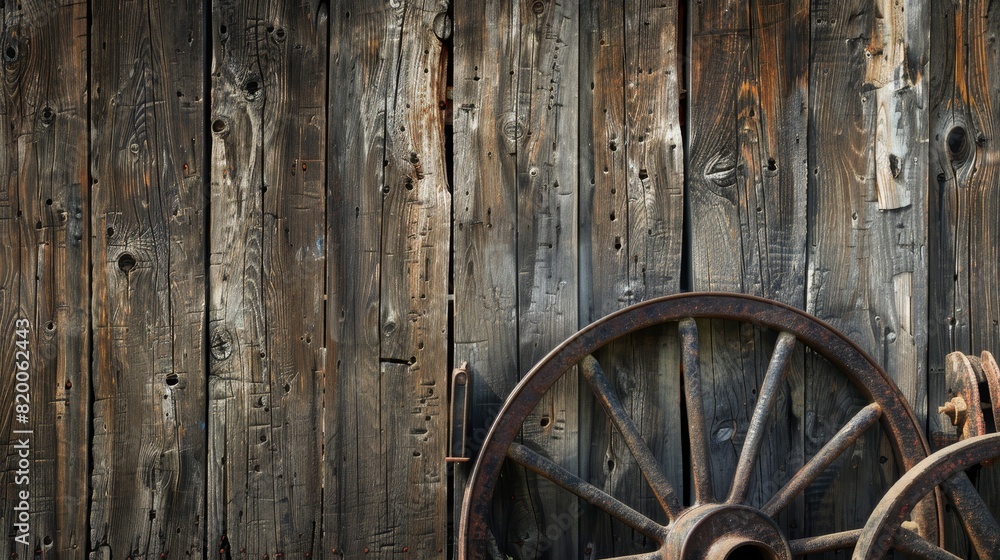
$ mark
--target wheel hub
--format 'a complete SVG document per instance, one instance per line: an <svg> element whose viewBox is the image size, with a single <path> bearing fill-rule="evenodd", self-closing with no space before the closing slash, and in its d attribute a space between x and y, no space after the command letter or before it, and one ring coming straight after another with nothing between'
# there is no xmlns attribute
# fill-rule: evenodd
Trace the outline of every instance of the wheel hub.
<svg viewBox="0 0 1000 560"><path fill-rule="evenodd" d="M787 540L774 520L760 511L751 507L740 505L709 504L693 507L684 512L671 527L664 547L665 557L681 560L790 560L792 556Z"/></svg>

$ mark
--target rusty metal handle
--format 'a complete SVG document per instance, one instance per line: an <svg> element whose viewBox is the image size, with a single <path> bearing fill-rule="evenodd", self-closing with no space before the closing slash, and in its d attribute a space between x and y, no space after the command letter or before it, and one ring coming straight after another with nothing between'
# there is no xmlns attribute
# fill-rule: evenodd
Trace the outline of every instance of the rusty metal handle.
<svg viewBox="0 0 1000 560"><path fill-rule="evenodd" d="M470 460L465 444L467 432L471 379L467 362L463 362L460 366L452 371L451 380L449 454L445 460L449 463L464 463Z"/></svg>

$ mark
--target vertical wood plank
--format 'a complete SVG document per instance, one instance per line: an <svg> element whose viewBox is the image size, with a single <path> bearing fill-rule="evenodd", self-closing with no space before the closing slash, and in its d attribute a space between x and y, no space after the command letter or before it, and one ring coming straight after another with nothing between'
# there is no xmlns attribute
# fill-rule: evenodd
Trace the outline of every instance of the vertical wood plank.
<svg viewBox="0 0 1000 560"><path fill-rule="evenodd" d="M523 3L520 15L520 38L516 71L516 126L524 132L516 138L517 166L517 237L519 366L522 375L578 327L578 235L577 226L578 186L578 121L579 3L551 0ZM523 440L544 450L553 461L574 473L579 470L578 377L572 370L551 388L524 423ZM563 558L579 556L576 518L560 527L559 516L572 515L578 508L576 497L548 483L538 484L537 477L528 475L529 489L534 498L520 500L526 507L527 539L514 544L527 557Z"/></svg>
<svg viewBox="0 0 1000 560"><path fill-rule="evenodd" d="M350 557L362 554L431 556L443 553L446 543L446 474L443 461L447 439L447 321L450 238L450 200L444 150L444 111L447 67L434 26L449 8L445 0L376 5L362 1L341 3L331 15L330 129L328 157L330 162L329 233L330 356L327 369L325 525L326 549Z"/></svg>
<svg viewBox="0 0 1000 560"><path fill-rule="evenodd" d="M678 73L680 57L679 16L677 2L655 5L630 1L595 1L582 4L580 116L581 128L581 322L588 323L632 303L679 291L683 226L683 149L680 126ZM676 329L652 329L622 341L598 357L649 446L654 451L676 491L683 493L682 419L680 415L679 354ZM580 446L586 479L655 519L664 516L624 442L612 431L604 410L590 400L588 389L583 389ZM586 518L581 522L581 546L599 557L635 553L650 548L645 537L595 511L596 519Z"/></svg>
<svg viewBox="0 0 1000 560"><path fill-rule="evenodd" d="M91 3L90 74L93 199L92 226L94 355L93 360L94 425L90 538L92 559L138 555L200 555L204 553L205 455L205 379L203 347L205 302L203 144L203 54L201 2L186 1L140 4L132 2L102 1Z"/></svg>
<svg viewBox="0 0 1000 560"><path fill-rule="evenodd" d="M997 44L1000 12L988 2L975 0L931 3L930 136L929 160L930 226L929 254L930 270L928 403L932 411L950 398L944 374L946 356L954 350L977 356L984 350L1000 355L1000 296L996 293L1000 277L1000 259L998 253L1000 198L996 188L999 174L997 137L1000 133L1000 110L997 106L1000 54ZM933 412L928 419L929 438L937 449L958 440L949 419ZM987 502L995 504L999 497L996 469L982 469L977 486ZM949 550L967 551L967 542L956 515L949 514Z"/></svg>
<svg viewBox="0 0 1000 560"><path fill-rule="evenodd" d="M932 267L930 290L930 406L937 406L949 398L943 377L945 358L952 350L977 355L984 350L1000 354L1000 305L996 291L1000 273L996 250L999 227L995 218L1000 199L994 187L1000 168L996 164L997 143L991 139L1000 133L1000 113L991 94L1000 78L995 70L998 57L996 42L998 14L983 1L934 3L932 18L932 76L930 163L931 222L933 229L930 247ZM946 420L934 413L929 420L932 440L939 444L948 444L942 425Z"/></svg>
<svg viewBox="0 0 1000 560"><path fill-rule="evenodd" d="M451 200L444 136L448 62L442 46L449 6L449 0L423 0L402 6L401 43L394 54L397 71L391 76L390 89L394 94L386 99L385 169L383 178L380 318L383 406L387 483L388 526L395 528L396 553L411 551L427 556L443 554L447 538L447 473L443 457L447 454L449 406L448 325L451 224Z"/></svg>
<svg viewBox="0 0 1000 560"><path fill-rule="evenodd" d="M519 380L517 258L517 139L525 131L517 124L516 75L520 9L519 2L454 2L454 92L453 157L454 197L453 258L454 310L453 343L455 364L467 362L473 380L467 449L475 457L504 400ZM459 512L469 466L454 466L455 510ZM497 516L496 532L506 534L506 518ZM508 485L499 491L509 494Z"/></svg>
<svg viewBox="0 0 1000 560"><path fill-rule="evenodd" d="M800 308L805 304L807 157L808 43L809 7L801 2L778 1L753 3L712 0L691 7L690 129L688 174L692 254L692 287L697 291L733 291L766 297ZM761 334L750 326L714 321L702 323L702 371L713 380L714 393L706 396L716 498L723 499L728 494L774 343L774 333ZM803 465L803 355L797 352L790 361L780 395L768 425L772 427L757 458L747 502L761 505ZM800 533L802 503L795 503L784 511L780 522L792 536Z"/></svg>
<svg viewBox="0 0 1000 560"><path fill-rule="evenodd" d="M212 4L212 91L210 283L210 343L208 485L208 541L234 555L299 557L319 552L322 545L322 394L324 361L325 229L325 180L327 12L318 2L266 4L219 0Z"/></svg>
<svg viewBox="0 0 1000 560"><path fill-rule="evenodd" d="M810 240L807 310L842 331L872 355L893 377L919 418L926 419L927 203L924 187L927 173L927 73L929 23L927 2L823 2L813 3L812 35L810 173L809 236ZM834 507L824 520L808 519L814 527L829 523L831 528L849 527L864 519L882 492L870 489L891 475L892 460L883 464L843 470L814 488L814 498L826 504L842 501L847 488L869 488L855 491L856 500ZM828 431L837 427L831 420L841 421L857 398L831 385L815 384L809 388L811 430ZM872 436L858 443L859 454L892 457Z"/></svg>
<svg viewBox="0 0 1000 560"><path fill-rule="evenodd" d="M779 1L750 4L728 0L716 0L691 7L691 67L689 169L693 285L696 290L733 291L768 297L800 308L804 304L806 172L806 142L808 86L808 7L800 3Z"/></svg>
<svg viewBox="0 0 1000 560"><path fill-rule="evenodd" d="M579 7L576 3L510 0L477 6L455 3L455 75L455 362L470 361L475 383L472 449L479 445L502 400L520 376L578 327L577 264L577 199ZM505 511L497 518L500 548L523 557L566 557L576 555L576 499L513 468L504 491L515 496L515 510ZM574 472L579 470L577 431L578 394L575 372L558 384L525 425L524 439L545 451L552 459ZM558 515L574 517L566 529L553 522Z"/></svg>
<svg viewBox="0 0 1000 560"><path fill-rule="evenodd" d="M0 556L27 557L38 552L60 556L82 556L86 543L86 509L79 506L87 501L89 400L89 194L86 116L86 5L58 1L51 5L9 3L3 7L0 63L3 77L0 97L0 283L0 360L6 373L0 383L0 433L10 457L0 478L4 496L0 517L6 521L8 537L0 545ZM31 430L17 435L13 430Z"/></svg>
<svg viewBox="0 0 1000 560"><path fill-rule="evenodd" d="M364 548L371 548L380 527L384 527L384 495L372 489L384 487L386 476L384 465L377 458L382 446L378 414L380 404L378 386L381 374L378 324L379 320L379 262L381 219L381 189L385 139L384 101L388 94L391 45L398 24L395 14L383 7L367 11L363 2L346 3L331 13L330 44L328 162L328 296L327 329L329 337L324 425L325 429L324 550L347 557L359 556Z"/></svg>

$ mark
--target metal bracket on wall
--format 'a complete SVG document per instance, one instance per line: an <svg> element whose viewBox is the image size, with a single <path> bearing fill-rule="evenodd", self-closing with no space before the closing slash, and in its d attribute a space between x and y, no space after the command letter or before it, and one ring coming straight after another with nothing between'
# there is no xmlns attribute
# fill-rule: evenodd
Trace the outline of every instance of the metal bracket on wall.
<svg viewBox="0 0 1000 560"><path fill-rule="evenodd" d="M471 379L467 362L462 362L460 366L452 371L450 387L451 391L450 406L450 415L449 454L445 460L449 463L462 463L471 461L465 445L467 432L469 403L471 384Z"/></svg>

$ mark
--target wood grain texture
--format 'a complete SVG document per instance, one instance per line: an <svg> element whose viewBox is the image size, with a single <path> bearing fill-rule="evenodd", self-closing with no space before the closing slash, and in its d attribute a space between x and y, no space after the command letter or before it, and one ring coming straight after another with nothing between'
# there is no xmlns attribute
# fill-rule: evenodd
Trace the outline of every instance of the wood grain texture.
<svg viewBox="0 0 1000 560"><path fill-rule="evenodd" d="M679 105L680 17L677 3L655 4L627 1L594 1L581 4L580 141L581 192L580 287L581 324L588 323L633 303L679 291L683 226L683 152ZM677 331L673 329L654 329L629 337L597 356L623 402L677 492L683 494L684 473ZM654 519L667 520L632 456L601 407L592 400L586 387L581 396L580 432L581 474L595 485ZM649 540L595 509L581 520L581 546L599 557L634 553L649 549Z"/></svg>
<svg viewBox="0 0 1000 560"><path fill-rule="evenodd" d="M926 176L928 23L927 3L898 4L894 2L823 2L812 5L810 92L810 150L809 251L807 310L847 335L875 358L892 376L920 419L926 419L927 277L927 201L922 186ZM889 474L892 460L879 467L871 455L891 457L872 436L855 446L854 459L868 458L854 469L845 469L813 493L829 505L840 501L849 488L869 488L852 492L858 499L834 507L831 528L853 526L865 518L881 492L871 487ZM807 453L816 434L839 428L829 421L841 418L857 401L846 386L841 390L825 382L808 385Z"/></svg>
<svg viewBox="0 0 1000 560"><path fill-rule="evenodd" d="M577 329L577 108L579 9L576 3L504 1L477 6L456 3L455 22L455 335L455 361L470 361L475 387L471 445L474 451L513 384L549 350ZM546 536L555 516L569 512L576 501L514 468L501 491L519 497L512 508L497 516L500 549L525 557L563 557L576 554L576 518L567 531L557 527ZM576 374L569 374L526 423L525 438L567 469L578 471Z"/></svg>
<svg viewBox="0 0 1000 560"><path fill-rule="evenodd" d="M328 330L330 338L325 414L326 483L324 491L325 549L351 558L366 552L386 557L406 553L429 557L443 552L446 545L446 474L443 460L447 441L447 312L450 241L450 200L444 150L444 114L446 67L434 23L448 8L447 2L433 1L377 5L361 1L341 3L331 15L329 165L329 237L330 242Z"/></svg>
<svg viewBox="0 0 1000 560"><path fill-rule="evenodd" d="M205 314L204 213L203 47L201 2L141 3L104 1L91 3L90 70L93 267L93 423L90 531L91 558L199 554L204 553L205 453L205 381L203 345Z"/></svg>
<svg viewBox="0 0 1000 560"><path fill-rule="evenodd" d="M930 120L930 167L929 188L931 195L931 301L928 325L930 330L930 406L938 406L948 398L943 376L945 357L954 350L977 356L983 350L1000 353L1000 308L996 288L1000 278L997 249L1000 228L995 217L1000 206L1000 197L994 187L998 180L997 145L993 138L1000 133L1000 112L993 95L1000 80L995 66L1000 57L996 44L999 15L987 2L940 2L933 6ZM942 427L943 418L933 414L928 425L936 446L950 442ZM956 44L968 44L968 49L956 48Z"/></svg>
<svg viewBox="0 0 1000 560"><path fill-rule="evenodd" d="M930 282L928 394L931 411L951 398L944 374L946 356L954 350L977 356L983 351L1000 354L1000 297L996 291L1000 278L1000 226L996 217L1000 208L1000 196L996 188L1000 170L996 137L1000 132L1000 109L997 105L1000 55L997 44L1000 15L995 4L984 1L950 1L931 4L930 135L928 188L930 195ZM928 435L935 449L957 441L957 433L947 418L933 412L928 419ZM995 468L982 470L976 484L981 494L994 508L1000 496L1000 475ZM968 555L968 543L955 513L948 514L948 549Z"/></svg>
<svg viewBox="0 0 1000 560"><path fill-rule="evenodd" d="M783 1L752 3L717 0L692 5L690 74L689 203L692 288L698 291L732 291L761 296L801 308L805 302L807 162L807 132L809 8L804 3ZM763 333L747 325L708 320L702 324L702 369L715 391L705 396L716 496L721 499L728 494L772 352L775 333ZM762 506L804 463L803 418L805 411L802 354L797 352L790 360L768 431L752 472L748 502ZM791 535L801 535L803 503L796 501L784 511L779 521Z"/></svg>
<svg viewBox="0 0 1000 560"><path fill-rule="evenodd" d="M517 238L519 367L522 375L578 328L578 229L577 220L578 192L578 122L579 4L550 0L521 4L516 73L516 125L523 133L516 138L517 168ZM567 558L579 556L576 518L560 527L557 518L577 510L577 498L550 484L533 485L534 475L528 475L530 495L519 501L528 509L520 517L526 526L516 531L523 537L511 544L525 557ZM578 377L574 369L553 386L524 422L523 441L544 451L551 460L573 472L579 471Z"/></svg>
<svg viewBox="0 0 1000 560"><path fill-rule="evenodd" d="M26 557L35 553L81 558L86 547L87 525L85 503L88 474L89 388L89 188L87 158L86 39L86 5L55 2L48 4L5 5L2 12L0 75L0 266L0 362L6 372L0 385L0 431L5 442L28 441L28 470L12 459L0 476L5 501L0 516L8 526L0 551L4 557ZM29 392L18 390L15 364L26 360ZM21 491L27 492L28 531L14 528L23 510ZM19 458L24 447L6 447L9 456ZM29 322L24 337L17 335L19 319ZM16 419L23 404L29 408L26 423ZM33 430L29 435L13 434L12 430Z"/></svg>
<svg viewBox="0 0 1000 560"><path fill-rule="evenodd" d="M325 325L324 304L326 270L325 180L327 12L318 2L267 4L219 0L212 5L212 159L209 312L210 343L208 485L208 540L235 555L300 557L319 552L322 546L322 399Z"/></svg>
<svg viewBox="0 0 1000 560"><path fill-rule="evenodd" d="M454 299L452 340L455 365L467 361L472 378L467 449L475 457L504 400L520 378L518 335L517 240L517 139L523 132L516 119L517 81L516 77L520 5L516 2L497 2L455 2L453 44L454 82L453 175L454 179L453 224L453 273ZM453 471L455 511L459 513L469 466L456 465ZM496 532L506 534L507 516L497 516ZM503 487L502 493L524 482L523 470L515 483Z"/></svg>

